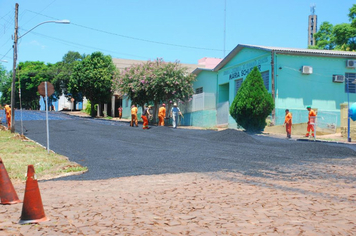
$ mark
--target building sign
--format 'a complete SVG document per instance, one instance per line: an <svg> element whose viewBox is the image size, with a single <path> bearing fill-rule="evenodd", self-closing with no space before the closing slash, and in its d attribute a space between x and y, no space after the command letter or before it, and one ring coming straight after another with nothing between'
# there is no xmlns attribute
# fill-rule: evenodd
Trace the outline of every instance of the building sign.
<svg viewBox="0 0 356 236"><path fill-rule="evenodd" d="M224 71L224 75L228 75L230 80L247 76L252 70L256 65L261 72L261 65L267 62L268 62L268 57L264 57L264 58L253 60L255 61L249 62L247 63L232 69Z"/></svg>

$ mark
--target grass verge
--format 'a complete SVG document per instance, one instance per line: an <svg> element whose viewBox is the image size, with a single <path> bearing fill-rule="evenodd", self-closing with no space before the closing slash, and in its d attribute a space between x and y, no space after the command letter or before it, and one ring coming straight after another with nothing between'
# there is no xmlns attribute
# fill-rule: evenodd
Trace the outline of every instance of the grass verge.
<svg viewBox="0 0 356 236"><path fill-rule="evenodd" d="M35 169L37 180L51 179L63 176L82 173L87 171L87 167L83 167L76 163L69 161L67 157L51 152L48 153L47 150L38 144L17 133L12 133L0 125L0 157L2 160L9 176L12 181L25 181L26 179L27 169L28 165L33 165Z"/></svg>

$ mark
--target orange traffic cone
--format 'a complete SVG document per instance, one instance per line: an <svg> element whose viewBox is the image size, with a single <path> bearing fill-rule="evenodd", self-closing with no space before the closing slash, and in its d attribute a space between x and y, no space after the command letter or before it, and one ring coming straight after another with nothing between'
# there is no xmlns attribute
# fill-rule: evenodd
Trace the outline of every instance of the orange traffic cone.
<svg viewBox="0 0 356 236"><path fill-rule="evenodd" d="M5 167L1 158L0 159L0 196L1 204L14 204L22 202L18 199L18 198L17 194L12 184Z"/></svg>
<svg viewBox="0 0 356 236"><path fill-rule="evenodd" d="M39 189L37 180L35 176L34 166L29 164L28 168L26 184L25 192L22 211L21 217L19 222L20 224L37 223L50 220L45 216L45 215L41 197Z"/></svg>

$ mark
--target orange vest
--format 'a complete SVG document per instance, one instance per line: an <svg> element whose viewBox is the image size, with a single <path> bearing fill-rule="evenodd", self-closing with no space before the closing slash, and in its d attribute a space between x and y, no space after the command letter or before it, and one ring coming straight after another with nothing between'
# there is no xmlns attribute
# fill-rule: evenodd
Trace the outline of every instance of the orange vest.
<svg viewBox="0 0 356 236"><path fill-rule="evenodd" d="M312 116L316 117L317 116L315 111L311 109L309 112L308 119L310 123L310 117Z"/></svg>
<svg viewBox="0 0 356 236"><path fill-rule="evenodd" d="M138 109L137 107L133 107L131 110L131 114L133 114L137 115Z"/></svg>
<svg viewBox="0 0 356 236"><path fill-rule="evenodd" d="M160 107L159 110L159 114L157 115L165 117L166 113L166 108L164 107Z"/></svg>
<svg viewBox="0 0 356 236"><path fill-rule="evenodd" d="M7 117L11 117L11 109L9 105L5 105L6 118Z"/></svg>
<svg viewBox="0 0 356 236"><path fill-rule="evenodd" d="M285 123L288 124L292 124L292 115L289 111L288 113L285 117Z"/></svg>

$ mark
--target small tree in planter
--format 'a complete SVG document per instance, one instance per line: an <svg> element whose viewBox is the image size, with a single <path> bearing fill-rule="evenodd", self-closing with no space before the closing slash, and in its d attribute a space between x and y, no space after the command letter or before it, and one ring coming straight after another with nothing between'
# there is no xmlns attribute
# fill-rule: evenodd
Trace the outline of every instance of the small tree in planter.
<svg viewBox="0 0 356 236"><path fill-rule="evenodd" d="M230 107L230 114L235 120L239 126L243 127L246 131L251 132L258 132L262 131L266 125L266 119L271 112L274 108L274 104L273 99L265 87L263 81L262 76L257 67L254 67L252 71L249 73L239 89L235 97L233 102Z"/></svg>

